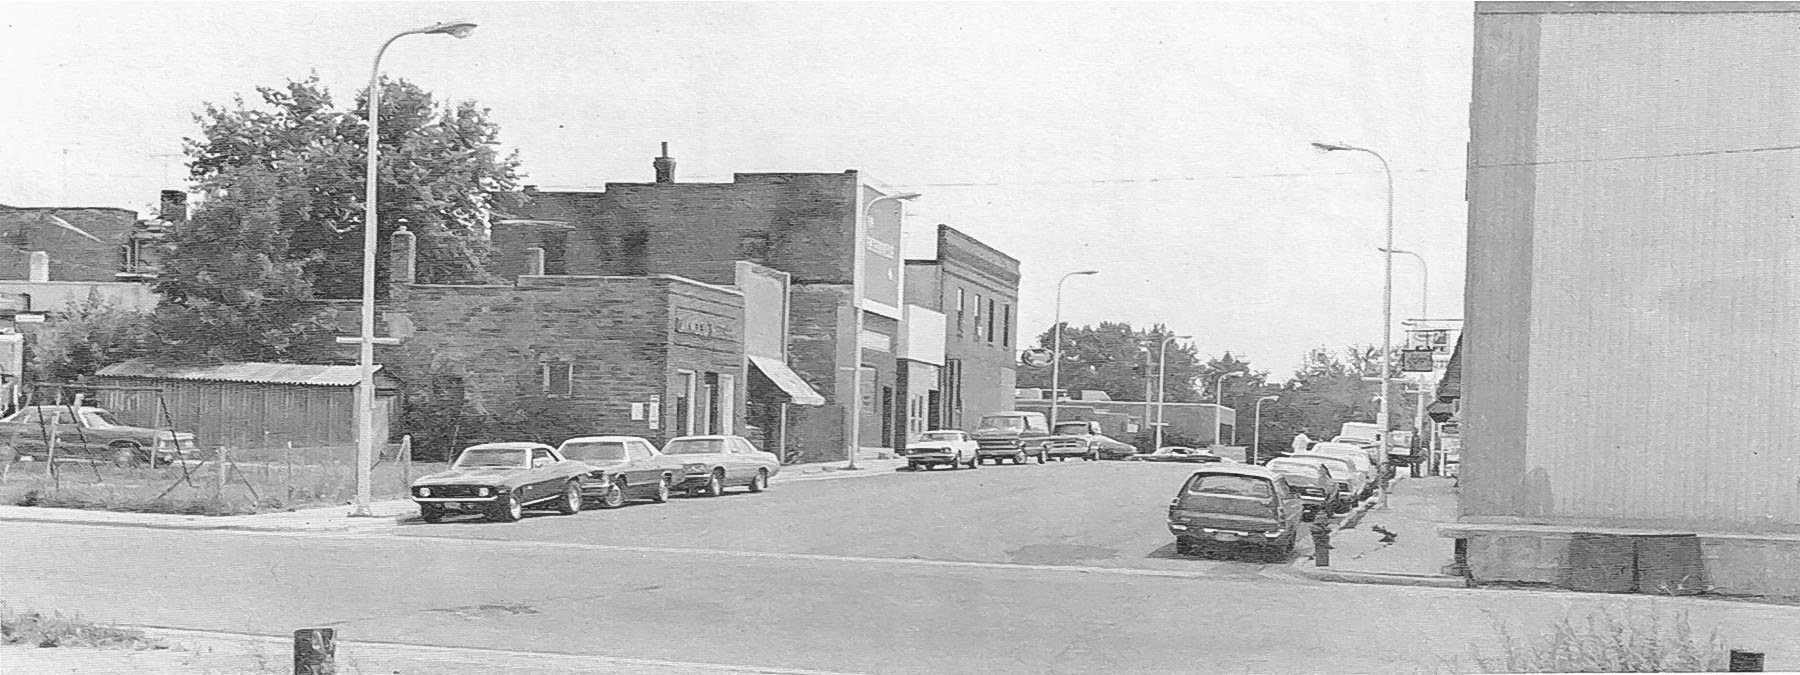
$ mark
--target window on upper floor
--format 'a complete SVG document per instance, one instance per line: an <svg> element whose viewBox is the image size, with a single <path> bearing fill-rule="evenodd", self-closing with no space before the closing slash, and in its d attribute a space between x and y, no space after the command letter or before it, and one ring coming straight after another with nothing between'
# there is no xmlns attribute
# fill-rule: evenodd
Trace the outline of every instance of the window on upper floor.
<svg viewBox="0 0 1800 675"><path fill-rule="evenodd" d="M955 308L955 332L958 337L962 337L964 333L966 306L966 290L958 287Z"/></svg>
<svg viewBox="0 0 1800 675"><path fill-rule="evenodd" d="M1012 344L1011 336L1013 331L1012 320L1013 322L1013 308L1011 303L1004 305L1003 323L1001 337L1002 345L1009 348Z"/></svg>
<svg viewBox="0 0 1800 675"><path fill-rule="evenodd" d="M987 317L986 334L987 342L992 343L996 341L995 328L997 320L996 316L997 303L995 299L991 298L987 300Z"/></svg>
<svg viewBox="0 0 1800 675"><path fill-rule="evenodd" d="M984 298L979 294L975 294L974 299L974 327L973 336L976 342L980 342L984 337L985 333L984 328L985 324L983 311L984 305Z"/></svg>

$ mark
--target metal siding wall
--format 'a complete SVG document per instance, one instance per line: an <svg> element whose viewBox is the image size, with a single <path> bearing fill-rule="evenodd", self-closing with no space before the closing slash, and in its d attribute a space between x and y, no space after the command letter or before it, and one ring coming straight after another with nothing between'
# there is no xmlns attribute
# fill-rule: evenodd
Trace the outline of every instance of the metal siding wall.
<svg viewBox="0 0 1800 675"><path fill-rule="evenodd" d="M1800 70L1800 55L1788 47L1800 21L1793 14L1577 15L1543 17L1539 98L1539 168L1532 266L1528 463L1550 495L1555 517L1758 530L1787 527L1800 520L1794 477L1800 474L1800 458L1788 448L1795 433L1800 357L1791 347L1800 328L1795 213L1800 212L1800 155L1792 152L1694 153L1800 144L1800 97L1791 75ZM1571 163L1563 161L1647 156L1655 158Z"/></svg>

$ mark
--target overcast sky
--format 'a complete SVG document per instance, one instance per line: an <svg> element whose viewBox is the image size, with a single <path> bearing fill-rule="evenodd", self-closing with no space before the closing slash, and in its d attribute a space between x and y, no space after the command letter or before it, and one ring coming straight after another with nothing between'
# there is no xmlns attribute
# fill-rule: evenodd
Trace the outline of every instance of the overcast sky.
<svg viewBox="0 0 1800 675"><path fill-rule="evenodd" d="M388 52L383 69L452 99L473 99L490 108L507 144L520 150L529 183L551 188L648 181L659 141L669 141L681 181L729 181L733 172L858 170L878 184L924 193L908 210L908 257L929 257L934 226L947 223L1019 258L1024 269L1020 318L1026 342L1051 324L1056 280L1067 270L1098 269L1065 284L1064 318L1075 325L1110 320L1168 324L1210 356L1229 350L1283 379L1311 347L1380 342L1384 192L1379 164L1366 154L1314 152L1313 139L1376 148L1394 165L1397 244L1429 259L1431 318L1460 318L1466 214L1463 191L1473 5L1466 3L450 3L13 4L0 13L0 121L0 203L21 206L115 206L148 211L159 189L182 184L181 138L197 132L192 117L202 106L316 71L343 102L366 82L372 52L392 33L452 18L482 24L470 39L408 36ZM1421 280L1414 258L1395 258L1395 320L1418 315Z"/></svg>

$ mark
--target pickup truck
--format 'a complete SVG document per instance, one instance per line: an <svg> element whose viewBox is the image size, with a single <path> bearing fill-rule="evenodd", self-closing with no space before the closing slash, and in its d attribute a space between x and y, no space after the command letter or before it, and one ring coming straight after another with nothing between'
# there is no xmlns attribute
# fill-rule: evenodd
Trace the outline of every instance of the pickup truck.
<svg viewBox="0 0 1800 675"><path fill-rule="evenodd" d="M106 459L121 467L141 464L162 465L199 454L194 434L130 426L119 423L108 410L96 407L76 407L64 405L39 405L26 407L0 421L0 442L9 443L21 457L46 462L49 457L48 441L53 426L57 440L57 457L75 459Z"/></svg>
<svg viewBox="0 0 1800 675"><path fill-rule="evenodd" d="M1037 462L1043 464L1047 459L1044 443L1049 437L1046 419L1042 413L1016 411L992 413L982 416L976 430L969 435L977 444L977 463L990 460L999 464L1010 458L1015 464L1024 464L1028 457L1036 457Z"/></svg>
<svg viewBox="0 0 1800 675"><path fill-rule="evenodd" d="M1060 461L1072 457L1078 457L1084 460L1095 461L1102 459L1121 459L1135 455L1137 451L1135 447L1108 437L1103 432L1099 421L1060 421L1046 442L1047 455Z"/></svg>

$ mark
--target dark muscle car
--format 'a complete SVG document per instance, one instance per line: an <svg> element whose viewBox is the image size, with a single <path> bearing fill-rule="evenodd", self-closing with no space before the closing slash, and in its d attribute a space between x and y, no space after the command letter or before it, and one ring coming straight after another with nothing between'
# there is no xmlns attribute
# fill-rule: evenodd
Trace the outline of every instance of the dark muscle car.
<svg viewBox="0 0 1800 675"><path fill-rule="evenodd" d="M1208 544L1246 544L1258 547L1284 560L1292 553L1304 508L1302 500L1292 491L1283 475L1264 467L1224 464L1199 469L1186 480L1169 506L1167 526L1176 539L1177 553L1189 554Z"/></svg>
<svg viewBox="0 0 1800 675"><path fill-rule="evenodd" d="M567 439L559 446L558 451L566 459L582 462L592 468L583 482L584 496L607 508L621 507L628 499L646 499L658 503L667 502L671 492L684 476L682 463L664 455L649 441L641 437L621 436L595 436Z"/></svg>
<svg viewBox="0 0 1800 675"><path fill-rule="evenodd" d="M773 454L760 451L746 439L736 436L711 435L678 437L667 442L661 451L665 456L681 465L683 478L677 488L686 490L691 494L718 496L729 486L746 486L750 492L762 492L768 488L770 478L780 471L780 462Z"/></svg>
<svg viewBox="0 0 1800 675"><path fill-rule="evenodd" d="M475 445L463 450L448 470L418 478L411 486L411 498L420 505L422 520L435 523L451 513L480 513L495 521L512 522L522 519L524 509L554 509L565 515L573 515L581 510L584 500L583 478L594 469L582 462L568 460L547 445L528 442L506 442Z"/></svg>

